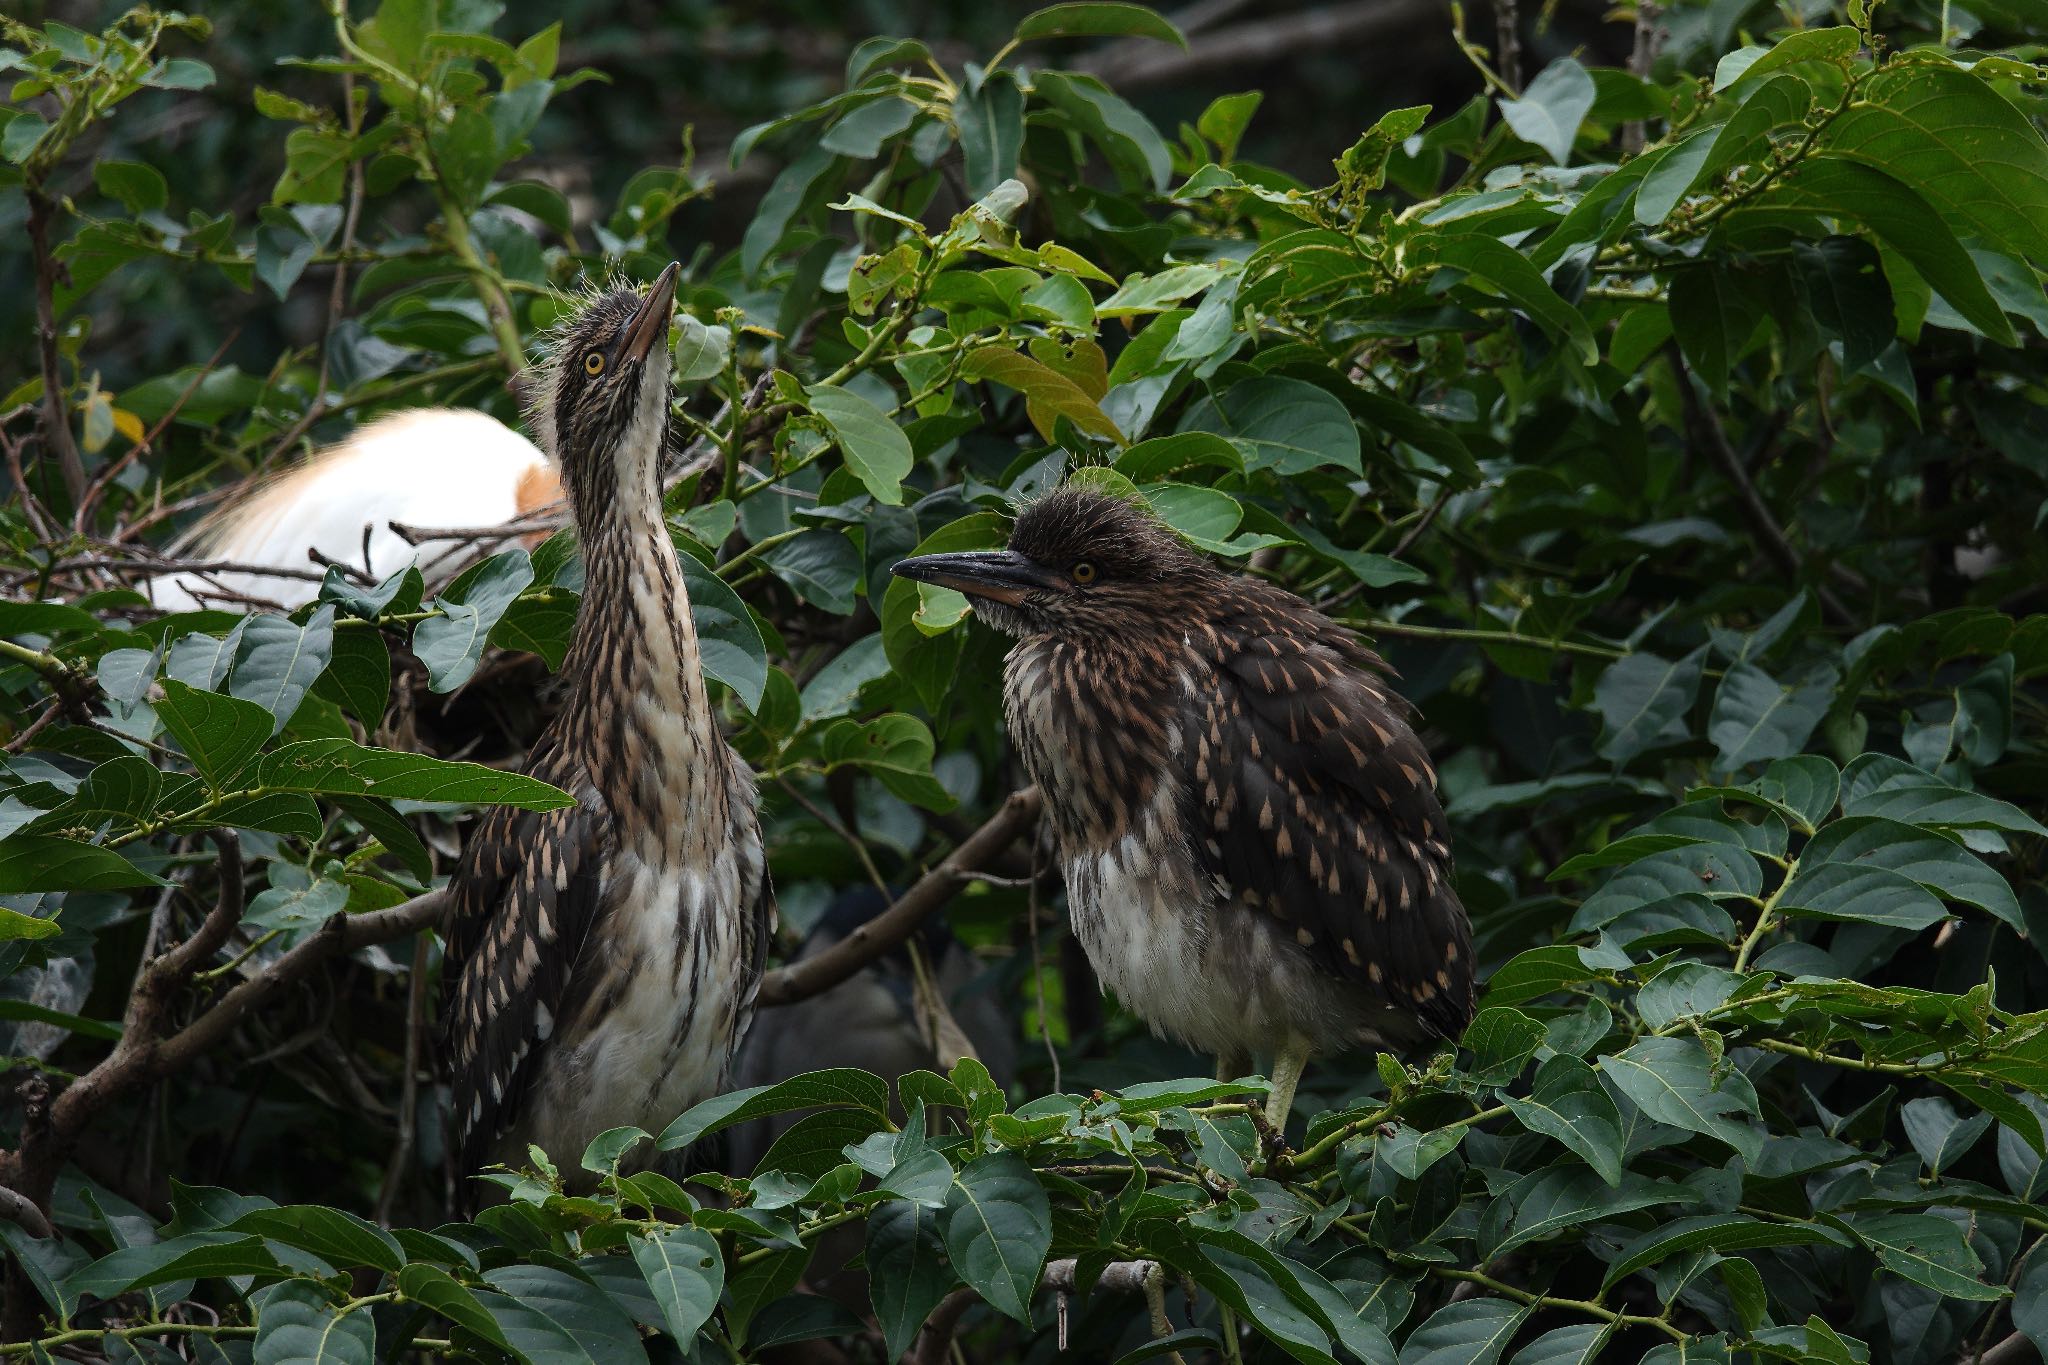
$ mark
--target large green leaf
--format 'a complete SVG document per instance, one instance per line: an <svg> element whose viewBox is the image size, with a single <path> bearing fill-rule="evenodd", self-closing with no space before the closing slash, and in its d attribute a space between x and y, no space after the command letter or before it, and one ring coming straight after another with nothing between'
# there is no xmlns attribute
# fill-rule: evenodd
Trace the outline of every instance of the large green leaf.
<svg viewBox="0 0 2048 1365"><path fill-rule="evenodd" d="M1610 1187L1619 1187L1623 1155L1623 1139L1619 1112L1590 1067L1576 1057L1557 1055L1539 1066L1528 1098L1507 1097L1506 1103L1525 1127L1556 1139L1586 1161Z"/></svg>
<svg viewBox="0 0 2048 1365"><path fill-rule="evenodd" d="M549 810L573 804L573 797L537 779L484 766L359 745L347 740L327 739L292 743L264 756L254 773L255 784L269 790L379 797L384 799L512 805L527 809Z"/></svg>
<svg viewBox="0 0 2048 1365"><path fill-rule="evenodd" d="M253 1356L258 1365L368 1365L375 1359L376 1343L375 1319L368 1309L340 1312L327 1291L307 1280L278 1285L263 1298L258 1314Z"/></svg>
<svg viewBox="0 0 2048 1365"><path fill-rule="evenodd" d="M1696 1039L1675 1037L1645 1037L1621 1053L1602 1058L1601 1071L1651 1119L1718 1138L1753 1162L1762 1150L1763 1133L1742 1118L1757 1113L1757 1096L1747 1077L1723 1063L1718 1068Z"/></svg>
<svg viewBox="0 0 2048 1365"><path fill-rule="evenodd" d="M156 707L167 731L176 739L209 787L217 791L232 788L275 729L273 714L255 703L192 687L169 676L162 680L164 698Z"/></svg>
<svg viewBox="0 0 2048 1365"><path fill-rule="evenodd" d="M915 463L909 440L888 414L867 399L845 388L820 384L805 391L812 411L824 422L839 443L848 466L878 501L892 505L902 503L902 482Z"/></svg>
<svg viewBox="0 0 2048 1365"><path fill-rule="evenodd" d="M1181 423L1181 432L1207 431L1231 440L1241 452L1246 470L1269 469L1284 477L1301 474L1324 465L1334 465L1355 473L1361 472L1359 435L1355 423L1341 402L1323 390L1304 381L1276 376L1264 376L1235 383L1218 397L1205 398L1191 407Z"/></svg>
<svg viewBox="0 0 2048 1365"><path fill-rule="evenodd" d="M902 1357L932 1310L959 1281L940 1230L940 1213L907 1200L893 1199L879 1205L867 1221L866 1244L870 1294L890 1360Z"/></svg>
<svg viewBox="0 0 2048 1365"><path fill-rule="evenodd" d="M716 1310L724 1281L724 1264L717 1240L696 1228L663 1228L630 1240L632 1255L660 1307L665 1325L680 1346L688 1350L698 1331Z"/></svg>
<svg viewBox="0 0 2048 1365"><path fill-rule="evenodd" d="M960 1170L941 1217L945 1244L956 1273L994 1308L1028 1325L1031 1303L1052 1234L1050 1203L1036 1173L1013 1152L978 1157Z"/></svg>

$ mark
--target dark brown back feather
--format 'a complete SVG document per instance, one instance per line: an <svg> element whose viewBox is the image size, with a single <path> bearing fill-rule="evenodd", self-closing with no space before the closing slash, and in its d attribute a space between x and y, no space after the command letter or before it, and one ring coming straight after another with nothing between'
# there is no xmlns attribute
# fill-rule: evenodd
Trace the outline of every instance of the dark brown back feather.
<svg viewBox="0 0 2048 1365"><path fill-rule="evenodd" d="M1409 708L1379 677L1385 665L1351 634L1293 596L1253 580L1231 580L1211 622L1215 690L1197 700L1187 739L1195 767L1190 816L1207 872L1229 884L1239 905L1283 920L1324 971L1369 986L1390 1004L1417 1015L1426 1036L1455 1037L1472 1017L1473 970L1468 919L1453 887L1448 832L1428 758L1409 721Z"/></svg>

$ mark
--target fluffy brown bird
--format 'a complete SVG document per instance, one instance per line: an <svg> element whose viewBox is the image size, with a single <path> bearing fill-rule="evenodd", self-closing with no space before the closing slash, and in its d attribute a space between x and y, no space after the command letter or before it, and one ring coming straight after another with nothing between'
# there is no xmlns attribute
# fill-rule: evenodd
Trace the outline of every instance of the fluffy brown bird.
<svg viewBox="0 0 2048 1365"><path fill-rule="evenodd" d="M1064 865L1073 927L1103 983L1158 1032L1217 1055L1228 1074L1254 1054L1274 1057L1267 1117L1282 1127L1308 1057L1358 1046L1404 1051L1461 1033L1474 1008L1469 921L1453 886L1450 844L1430 762L1410 723L1411 708L1384 684L1385 664L1355 636L1285 589L1218 569L1140 507L1093 490L1068 486L1025 509L1005 551L929 555L896 564L894 573L967 593L978 616L1019 641L1007 656L1004 697L1009 729L1046 800Z"/></svg>
<svg viewBox="0 0 2048 1365"><path fill-rule="evenodd" d="M644 299L629 289L595 295L570 321L531 390L530 423L566 477L586 567L586 585L564 671L567 701L534 747L527 771L575 795L575 806L541 813L498 807L475 828L451 889L442 1008L456 1166L465 1174L490 1161L518 1162L533 1142L569 1173L598 1132L628 1124L654 1130L720 1088L749 1020L774 923L751 772L725 742L707 693L689 601L662 510L659 481L670 400L668 330L679 266L669 265Z"/></svg>

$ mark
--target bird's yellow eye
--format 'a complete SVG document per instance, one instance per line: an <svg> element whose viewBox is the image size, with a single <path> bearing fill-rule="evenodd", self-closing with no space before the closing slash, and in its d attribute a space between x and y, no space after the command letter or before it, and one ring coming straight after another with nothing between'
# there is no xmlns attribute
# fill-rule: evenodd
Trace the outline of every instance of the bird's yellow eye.
<svg viewBox="0 0 2048 1365"><path fill-rule="evenodd" d="M605 367L605 360L603 354L597 351L591 351L584 356L583 367L587 375L596 376L602 373Z"/></svg>
<svg viewBox="0 0 2048 1365"><path fill-rule="evenodd" d="M1085 586L1092 583L1097 578L1097 568L1089 561L1080 561L1073 566L1070 576L1075 583Z"/></svg>

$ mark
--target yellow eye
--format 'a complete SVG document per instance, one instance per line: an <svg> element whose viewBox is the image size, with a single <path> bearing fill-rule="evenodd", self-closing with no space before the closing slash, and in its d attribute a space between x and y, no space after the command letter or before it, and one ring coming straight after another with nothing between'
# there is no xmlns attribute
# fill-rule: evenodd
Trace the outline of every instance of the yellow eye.
<svg viewBox="0 0 2048 1365"><path fill-rule="evenodd" d="M605 360L601 352L593 351L586 354L583 364L586 374L596 376L602 373L605 367Z"/></svg>
<svg viewBox="0 0 2048 1365"><path fill-rule="evenodd" d="M1097 578L1097 569L1090 561L1076 562L1071 571L1071 578L1075 583L1085 586L1092 583Z"/></svg>

